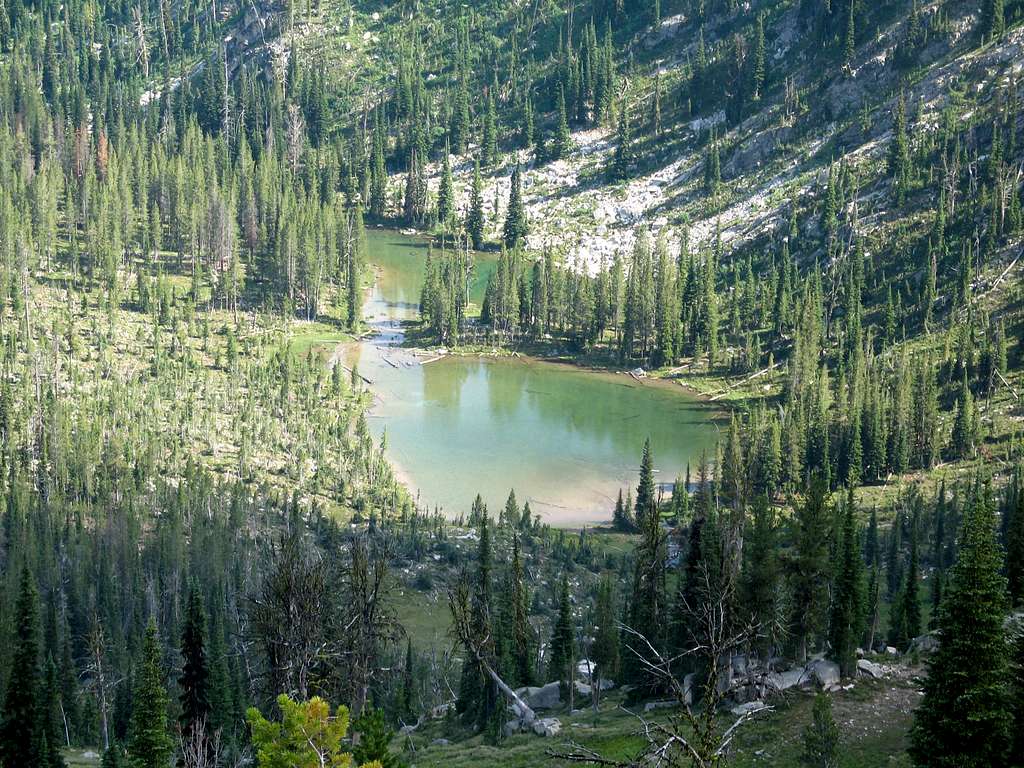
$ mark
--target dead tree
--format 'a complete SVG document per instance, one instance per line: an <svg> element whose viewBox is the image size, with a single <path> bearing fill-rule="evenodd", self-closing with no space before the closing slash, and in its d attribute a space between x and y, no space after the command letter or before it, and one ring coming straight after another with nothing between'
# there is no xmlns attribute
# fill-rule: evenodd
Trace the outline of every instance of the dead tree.
<svg viewBox="0 0 1024 768"><path fill-rule="evenodd" d="M271 698L280 693L286 693L303 701L308 699L314 671L329 656L330 638L327 629L331 612L328 573L323 558L304 543L298 533L286 537L273 554L273 563L258 592L250 601L249 616L256 639L263 649L267 660L267 691Z"/></svg>
<svg viewBox="0 0 1024 768"><path fill-rule="evenodd" d="M700 582L699 597L691 601L683 600L683 609L686 616L686 650L674 656L659 650L641 631L621 625L627 651L634 654L646 671L675 703L664 719L653 720L637 714L640 735L645 743L637 755L625 761L608 759L591 749L572 742L568 752L549 751L549 755L571 762L627 768L683 768L713 768L722 765L737 731L743 724L772 707L755 705L737 716L729 726L722 728L719 717L721 705L732 691L731 664L733 654L748 646L757 633L756 625L737 621L731 612L735 601L735 579L727 568L723 573L711 573L704 561L696 574ZM693 675L679 676L678 669L685 661L704 671L695 687L691 682ZM695 689L698 694L699 707L693 704Z"/></svg>
<svg viewBox="0 0 1024 768"><path fill-rule="evenodd" d="M392 554L389 539L367 534L355 539L351 546L351 554L343 575L345 585L342 634L343 642L341 657L348 669L348 698L353 719L359 716L368 701L371 684L380 671L378 661L382 648L401 639L402 629L390 608L389 599L389 563Z"/></svg>
<svg viewBox="0 0 1024 768"><path fill-rule="evenodd" d="M462 577L448 593L449 604L453 621L452 628L453 635L480 668L483 674L491 679L500 691L509 701L516 715L525 727L531 726L536 719L536 715L526 702L498 675L485 649L491 644L491 637L477 637L473 631L472 611L470 605L470 592L468 582Z"/></svg>

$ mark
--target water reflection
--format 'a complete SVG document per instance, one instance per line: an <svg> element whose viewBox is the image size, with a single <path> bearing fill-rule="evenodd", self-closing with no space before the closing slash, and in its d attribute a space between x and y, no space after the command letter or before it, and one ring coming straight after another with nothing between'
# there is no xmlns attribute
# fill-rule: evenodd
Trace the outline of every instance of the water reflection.
<svg viewBox="0 0 1024 768"><path fill-rule="evenodd" d="M635 484L640 451L645 438L651 437L660 482L670 482L686 465L712 446L716 434L708 411L674 390L641 385L621 375L597 374L562 365L503 358L450 357L426 363L401 347L403 319L415 317L426 255L424 242L389 233L369 232L370 261L377 267L377 284L364 310L377 335L350 349L347 360L358 363L360 373L370 379L379 398L370 425L378 434L387 427L390 457L424 501L456 513L467 508L478 491L493 510L502 505L510 487L537 512L556 523L571 524L609 519L617 488ZM483 259L477 263L472 294L478 303L494 260Z"/></svg>

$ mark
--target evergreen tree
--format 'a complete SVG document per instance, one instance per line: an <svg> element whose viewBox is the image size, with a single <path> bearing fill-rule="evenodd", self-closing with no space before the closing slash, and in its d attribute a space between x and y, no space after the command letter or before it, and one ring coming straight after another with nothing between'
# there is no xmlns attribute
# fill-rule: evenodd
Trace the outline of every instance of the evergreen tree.
<svg viewBox="0 0 1024 768"><path fill-rule="evenodd" d="M620 487L613 515L613 527L618 531L629 533L635 532L636 528L636 522L628 505L623 502L622 490Z"/></svg>
<svg viewBox="0 0 1024 768"><path fill-rule="evenodd" d="M985 0L982 10L981 24L984 38L987 40L992 40L1000 38L1005 31L1005 21L1004 0Z"/></svg>
<svg viewBox="0 0 1024 768"><path fill-rule="evenodd" d="M511 604L509 609L511 650L516 685L532 685L534 681L533 646L533 631L528 619L528 598L520 549L519 537L514 533L512 559L510 565L510 583L508 593L508 598Z"/></svg>
<svg viewBox="0 0 1024 768"><path fill-rule="evenodd" d="M752 83L753 98L756 102L761 99L766 77L766 62L765 58L766 50L763 13L758 15L755 41L754 60Z"/></svg>
<svg viewBox="0 0 1024 768"><path fill-rule="evenodd" d="M402 679L397 704L398 716L402 724L415 722L415 692L414 659L411 637L407 642L405 661L402 671Z"/></svg>
<svg viewBox="0 0 1024 768"><path fill-rule="evenodd" d="M486 167L493 165L497 160L498 155L497 140L497 119L493 94L489 94L486 101L484 116L483 134L481 144L481 152L482 164Z"/></svg>
<svg viewBox="0 0 1024 768"><path fill-rule="evenodd" d="M622 180L628 178L630 168L632 161L632 142L629 110L628 105L624 103L620 111L617 132L615 149L613 153L609 176L614 180Z"/></svg>
<svg viewBox="0 0 1024 768"><path fill-rule="evenodd" d="M810 768L836 768L839 764L839 730L833 717L831 699L828 693L820 692L815 695L812 711L812 721L804 731L803 739L804 747L802 762Z"/></svg>
<svg viewBox="0 0 1024 768"><path fill-rule="evenodd" d="M40 710L42 738L45 759L44 768L65 768L66 765L61 751L65 744L63 730L61 724L61 697L57 666L51 656L47 661L40 704Z"/></svg>
<svg viewBox="0 0 1024 768"><path fill-rule="evenodd" d="M898 98L893 132L894 136L890 148L888 164L889 175L893 182L897 204L902 205L904 201L910 181L911 167L910 149L908 136L905 100L902 92Z"/></svg>
<svg viewBox="0 0 1024 768"><path fill-rule="evenodd" d="M28 567L24 565L21 570L11 643L13 650L3 709L3 718L0 722L0 765L9 768L26 765L46 765L44 750L40 701L36 700L40 690L40 676L39 663L40 645L39 608L35 580Z"/></svg>
<svg viewBox="0 0 1024 768"><path fill-rule="evenodd" d="M830 624L830 642L833 654L840 667L842 677L856 676L856 650L864 633L865 605L863 560L861 556L854 514L855 506L851 489L845 506L838 557L838 567L834 584Z"/></svg>
<svg viewBox="0 0 1024 768"><path fill-rule="evenodd" d="M128 768L123 748L119 744L114 743L104 751L101 764L101 768Z"/></svg>
<svg viewBox="0 0 1024 768"><path fill-rule="evenodd" d="M361 277L363 266L365 262L366 239L361 206L356 205L350 213L350 240L347 247L347 266L346 270L347 290L347 325L350 330L357 330L361 321L362 309L362 292Z"/></svg>
<svg viewBox="0 0 1024 768"><path fill-rule="evenodd" d="M959 459L974 457L980 438L980 420L975 402L969 386L966 371L962 380L951 438L951 448L954 456Z"/></svg>
<svg viewBox="0 0 1024 768"><path fill-rule="evenodd" d="M135 676L136 685L132 700L132 708L129 729L128 752L135 768L166 768L173 751L173 742L168 731L168 697L164 684L160 647L155 620L151 618L147 627L143 643L141 661Z"/></svg>
<svg viewBox="0 0 1024 768"><path fill-rule="evenodd" d="M503 235L504 244L508 249L513 250L525 243L529 228L522 198L521 166L517 163L512 174L509 200Z"/></svg>
<svg viewBox="0 0 1024 768"><path fill-rule="evenodd" d="M560 86L556 106L557 120L555 132L551 145L551 159L556 160L563 159L568 153L571 146L571 137L568 122L565 93L564 87Z"/></svg>
<svg viewBox="0 0 1024 768"><path fill-rule="evenodd" d="M976 488L962 524L958 559L952 570L940 610L938 651L931 658L923 696L912 727L910 753L915 765L928 768L977 768L1004 764L1010 746L1012 717L1008 686L1008 646L1004 627L1006 582L1001 573L1002 557L996 537L996 522L989 490Z"/></svg>
<svg viewBox="0 0 1024 768"><path fill-rule="evenodd" d="M443 160L442 173L438 191L437 206L438 221L444 231L448 229L454 216L454 196L453 181L448 152L446 150Z"/></svg>
<svg viewBox="0 0 1024 768"><path fill-rule="evenodd" d="M562 683L563 691L567 691L574 679L573 670L575 663L575 631L569 594L569 589L567 577L563 576L560 591L558 614L555 622L549 647L549 677L557 679Z"/></svg>
<svg viewBox="0 0 1024 768"><path fill-rule="evenodd" d="M483 244L484 228L483 194L479 160L475 160L469 207L467 214L465 227L475 250L480 250Z"/></svg>
<svg viewBox="0 0 1024 768"><path fill-rule="evenodd" d="M616 620L615 593L615 583L611 574L605 574L599 583L595 609L595 635L591 653L599 675L603 679L615 679L618 674L620 656L619 643L619 633Z"/></svg>
<svg viewBox="0 0 1024 768"><path fill-rule="evenodd" d="M197 585L193 584L189 592L185 618L185 623L181 639L182 673L178 680L180 691L179 697L181 709L179 720L183 733L189 733L198 725L207 724L211 714L210 693L210 673L206 648L207 626L207 617L201 594Z"/></svg>
<svg viewBox="0 0 1024 768"><path fill-rule="evenodd" d="M404 764L400 757L390 751L389 746L395 733L386 722L383 710L367 707L352 724L352 730L358 734L358 740L354 740L352 752L352 764L360 766L373 764L385 768L401 768Z"/></svg>
<svg viewBox="0 0 1024 768"><path fill-rule="evenodd" d="M635 504L635 519L637 527L644 528L648 517L654 518L660 524L658 517L657 502L655 494L653 475L653 463L650 446L650 441L647 437L644 444L640 468L640 475Z"/></svg>
<svg viewBox="0 0 1024 768"><path fill-rule="evenodd" d="M797 648L797 658L802 661L806 659L809 650L824 627L825 614L828 608L826 599L829 568L829 549L832 514L827 498L827 485L821 476L814 476L804 504L798 505L795 516L794 549L792 564L794 599L794 632Z"/></svg>

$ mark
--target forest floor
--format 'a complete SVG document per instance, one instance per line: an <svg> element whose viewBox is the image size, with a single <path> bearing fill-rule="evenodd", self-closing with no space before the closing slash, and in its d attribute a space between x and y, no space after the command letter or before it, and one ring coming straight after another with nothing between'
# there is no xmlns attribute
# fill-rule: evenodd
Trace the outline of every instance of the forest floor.
<svg viewBox="0 0 1024 768"><path fill-rule="evenodd" d="M640 720L623 710L621 697L609 694L596 715L592 709L541 713L559 718L563 728L558 735L547 739L530 734L514 735L494 747L478 736L449 745L435 741L444 738L445 722L433 721L420 727L411 737L398 737L395 747L401 744L410 765L416 768L466 768L501 764L502 768L533 768L546 764L565 766L565 762L551 757L551 753L568 753L571 741L594 750L610 759L629 759L643 746ZM907 733L920 696L916 676L903 675L881 680L858 679L849 689L832 694L833 713L841 735L840 768L893 768L911 765L906 755ZM772 703L773 710L739 729L730 754L730 767L769 766L776 768L795 768L802 765L803 731L811 719L812 693L804 691L789 693ZM721 719L725 728L735 719L726 714ZM657 710L648 716L656 722L660 717Z"/></svg>

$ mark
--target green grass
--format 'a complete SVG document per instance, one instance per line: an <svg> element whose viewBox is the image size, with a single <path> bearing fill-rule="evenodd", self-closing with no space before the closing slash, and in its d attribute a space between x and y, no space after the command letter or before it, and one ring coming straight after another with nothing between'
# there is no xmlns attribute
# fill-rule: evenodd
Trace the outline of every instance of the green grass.
<svg viewBox="0 0 1024 768"><path fill-rule="evenodd" d="M411 738L416 751L405 756L419 768L478 768L489 765L510 768L566 765L550 753L567 753L572 741L596 751L607 759L629 760L642 747L641 722L620 709L620 698L610 697L596 716L590 709L571 715L563 711L543 714L559 717L563 725L560 735L546 740L531 734L518 734L494 746L486 743L481 735L459 740L459 733L446 733L446 724L440 721L424 724ZM906 755L907 734L918 697L916 691L903 684L858 680L852 691L833 694L833 714L841 732L840 768L889 768L910 765ZM775 710L741 727L731 749L728 764L731 768L753 767L794 768L802 767L803 732L811 718L812 694L798 691L775 704ZM724 713L720 727L728 727L735 718ZM440 737L451 739L450 745L434 745L430 742ZM408 751L410 739L399 740Z"/></svg>
<svg viewBox="0 0 1024 768"><path fill-rule="evenodd" d="M92 749L78 749L66 750L64 753L64 758L68 768L78 768L88 766L99 766L101 761L101 751L97 748Z"/></svg>

